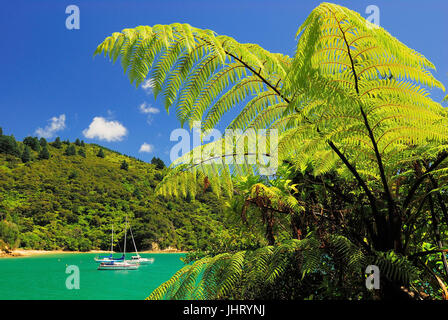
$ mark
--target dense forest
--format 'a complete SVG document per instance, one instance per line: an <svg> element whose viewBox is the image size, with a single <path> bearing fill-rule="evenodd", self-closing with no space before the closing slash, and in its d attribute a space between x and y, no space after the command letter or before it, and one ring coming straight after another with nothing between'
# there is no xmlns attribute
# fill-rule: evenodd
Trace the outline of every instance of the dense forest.
<svg viewBox="0 0 448 320"><path fill-rule="evenodd" d="M154 188L163 178L167 170L162 160L154 156L150 164L94 144L88 144L78 139L74 142L62 141L59 137L49 143L43 138L27 137L21 142L16 140L13 135L5 135L0 131L0 244L3 249L18 247L32 249L52 250L56 249L85 251L93 249L109 250L112 224L114 226L117 251L121 250L125 215L128 215L139 250L175 248L180 250L209 249L223 241L230 238L223 222L222 203L210 190L205 190L193 199L176 199L165 201L154 194Z"/></svg>

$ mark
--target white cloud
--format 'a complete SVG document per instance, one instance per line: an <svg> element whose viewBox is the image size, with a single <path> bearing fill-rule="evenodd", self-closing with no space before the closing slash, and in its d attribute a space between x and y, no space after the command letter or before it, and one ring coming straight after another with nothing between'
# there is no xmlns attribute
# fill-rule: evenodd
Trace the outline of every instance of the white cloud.
<svg viewBox="0 0 448 320"><path fill-rule="evenodd" d="M48 138L49 138L53 137L56 132L59 131L63 130L65 127L65 122L66 118L65 114L63 114L58 117L53 117L49 120L50 122L51 123L44 128L40 128L40 126L35 132L39 137Z"/></svg>
<svg viewBox="0 0 448 320"><path fill-rule="evenodd" d="M93 139L96 138L110 142L113 141L122 141L123 137L127 135L128 131L122 124L117 121L109 121L102 117L94 117L93 120L87 129L83 130L83 135L87 138Z"/></svg>
<svg viewBox="0 0 448 320"><path fill-rule="evenodd" d="M139 150L139 152L145 152L150 153L154 150L154 146L145 142L145 143L142 144Z"/></svg>
<svg viewBox="0 0 448 320"><path fill-rule="evenodd" d="M153 116L151 115L159 113L161 111L157 108L155 108L145 102L143 102L139 107L140 112L144 114L147 114L147 122L150 126L151 125L153 121Z"/></svg>
<svg viewBox="0 0 448 320"><path fill-rule="evenodd" d="M145 102L143 102L139 107L140 112L146 114L156 114L160 112L161 111L157 108L155 108L150 105L149 105Z"/></svg>
<svg viewBox="0 0 448 320"><path fill-rule="evenodd" d="M147 79L146 82L145 80L141 86L141 87L147 94L151 94L153 93L153 89L155 84L153 79Z"/></svg>

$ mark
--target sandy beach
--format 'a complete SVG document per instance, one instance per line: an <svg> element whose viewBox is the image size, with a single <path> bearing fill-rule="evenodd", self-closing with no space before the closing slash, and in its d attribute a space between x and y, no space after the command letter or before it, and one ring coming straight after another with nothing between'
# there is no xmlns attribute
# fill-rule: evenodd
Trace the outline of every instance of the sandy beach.
<svg viewBox="0 0 448 320"><path fill-rule="evenodd" d="M183 251L175 249L167 249L163 250L153 250L141 251L138 253L188 253L188 251Z"/></svg>
<svg viewBox="0 0 448 320"><path fill-rule="evenodd" d="M30 256L47 254L51 254L80 253L106 253L109 251L94 250L86 252L76 251L53 250L43 250L23 249L13 249L15 250L11 250L8 252L0 251L0 257L19 257Z"/></svg>
<svg viewBox="0 0 448 320"><path fill-rule="evenodd" d="M15 249L8 252L0 251L0 257L22 257L39 255L50 254L64 254L68 253L72 254L79 253L108 253L111 251L95 250L87 251L83 252L79 251L52 250L44 250L22 249ZM152 250L142 251L139 253L186 253L186 251L182 251L175 249L170 248L163 250ZM133 251L128 253L133 254Z"/></svg>

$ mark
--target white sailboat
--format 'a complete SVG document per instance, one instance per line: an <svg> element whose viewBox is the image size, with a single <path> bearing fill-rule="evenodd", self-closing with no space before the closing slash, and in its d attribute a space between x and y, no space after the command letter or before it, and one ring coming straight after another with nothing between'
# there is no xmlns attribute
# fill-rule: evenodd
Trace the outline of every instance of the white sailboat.
<svg viewBox="0 0 448 320"><path fill-rule="evenodd" d="M139 255L137 249L133 235L131 225L129 228L134 246L136 255L131 257L131 260L128 260L126 261L132 264L151 264L154 262L154 258L144 258Z"/></svg>
<svg viewBox="0 0 448 320"><path fill-rule="evenodd" d="M125 232L124 245L123 260L121 261L115 261L117 260L111 261L103 262L98 266L98 270L134 270L138 269L139 265L138 263L134 264L129 263L125 260L126 252L126 242L127 222L127 215L126 217Z"/></svg>

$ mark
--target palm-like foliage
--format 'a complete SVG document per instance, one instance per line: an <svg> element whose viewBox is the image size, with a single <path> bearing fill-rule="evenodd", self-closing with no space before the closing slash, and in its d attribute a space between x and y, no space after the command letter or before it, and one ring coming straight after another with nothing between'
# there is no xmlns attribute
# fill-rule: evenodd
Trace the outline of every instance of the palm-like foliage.
<svg viewBox="0 0 448 320"><path fill-rule="evenodd" d="M341 164L338 154L333 151L337 147L342 152L353 154L362 177L378 180L384 184L390 183L385 175L394 173L394 166L384 168L376 162L396 163L409 159L417 147L432 142L445 142L447 138L446 115L441 105L431 100L419 83L429 87L444 87L428 70L434 66L424 57L401 43L384 30L371 25L358 14L340 6L324 3L315 9L297 32L299 38L295 56L291 59L283 55L270 53L254 44L241 44L229 37L216 35L211 31L178 24L127 29L108 38L98 47L96 53L104 52L114 60L120 55L123 67L128 73L131 81L138 85L147 77L153 80L156 94L163 93L166 107L175 106L180 123L202 121L202 129L211 129L216 125L224 113L235 107L241 110L228 128L275 128L281 130L280 158L286 158L293 154L298 165L312 161L318 174ZM215 166L215 174L221 169ZM223 151L222 157L230 156ZM197 169L195 165L187 169ZM312 153L314 160L308 158Z"/></svg>
<svg viewBox="0 0 448 320"><path fill-rule="evenodd" d="M269 246L252 251L241 251L233 254L227 253L204 258L184 267L173 276L170 280L163 284L150 295L147 299L159 299L163 298L174 299L212 299L228 297L240 298L247 295L246 291L252 288L246 284L263 284L268 285L274 283L277 278L281 276L289 264L291 259L299 252L302 261L299 279L303 279L307 274L318 271L324 251L320 248L320 244L314 237L301 240L290 240L277 247Z"/></svg>
<svg viewBox="0 0 448 320"><path fill-rule="evenodd" d="M97 49L96 53L104 53L114 60L120 57L125 71L137 86L148 77L155 84L155 95L163 94L166 108L174 107L179 121L193 127L196 120L204 130L215 128L225 113L237 107L238 114L226 127L249 133L252 129L279 130L279 145L265 148L264 156L272 161L286 162L308 179L334 191L344 204L353 208L352 197L357 196L359 204L350 223L361 223L365 231L356 237L357 246L364 246L369 258L381 264L391 282L409 284L413 277L411 268L402 268L402 272L394 265L406 266L410 240L420 241L427 233L413 233L417 224L427 221L419 213L424 209L432 212L435 237L441 250L439 223L432 201L433 194L437 197L438 205L448 218L443 201L446 176L445 160L448 156L448 118L445 109L429 97L428 89L445 88L429 71L435 67L424 56L407 47L383 29L366 22L359 14L338 5L323 2L309 16L297 32L297 47L294 57L271 53L254 44L242 44L231 38L182 24L126 29L107 38ZM224 190L230 197L233 193L232 176L256 175L263 164L259 158L255 165L248 160L253 154L254 140L233 140L225 137L195 149L172 164L172 169L156 190L163 195L193 195L210 185L218 195ZM151 296L186 297L196 288L196 297L224 297L252 267L267 270L252 261L257 251L208 257L184 268ZM276 206L287 203L297 213L302 202L290 198L290 194L268 183L255 185L245 199L253 199L260 196ZM352 188L349 195L341 193L335 185L334 174L348 182L354 179L358 188ZM235 165L236 150L239 145L246 160ZM304 208L317 198L314 191L305 201ZM430 197L422 188L431 179ZM350 251L352 259L364 261L362 257ZM347 232L345 224L340 221L339 232ZM226 149L223 143L230 140L234 147ZM277 250L270 247L259 250L265 253ZM209 157L197 158L204 151ZM441 179L441 186L433 181ZM314 241L323 241L319 235Z"/></svg>
<svg viewBox="0 0 448 320"><path fill-rule="evenodd" d="M283 55L271 53L254 44L241 44L230 37L216 35L213 31L194 28L187 24L173 24L171 25L141 26L134 29L126 29L119 33L115 33L98 46L95 54L103 52L115 61L120 56L123 68L128 72L130 80L138 85L148 77L153 81L155 95L163 94L166 108L175 105L178 118L181 123L189 122L191 126L194 121L204 121L203 127L207 129L213 128L219 120L222 114L254 93L263 101L271 101L278 91L279 81L286 76L286 71L291 59ZM226 94L221 94L227 90Z"/></svg>
<svg viewBox="0 0 448 320"><path fill-rule="evenodd" d="M314 10L298 31L299 38L296 55L292 64L295 71L289 84L294 97L294 107L298 109L297 124L287 133L288 138L282 148L289 151L291 146L300 145L307 154L311 151L330 154L328 158L339 158L335 146L355 159L361 175L369 179L375 179L387 186L387 177L393 175L397 163L407 159L416 147L433 142L442 143L446 142L446 112L438 103L431 100L424 88L420 87L419 83L431 87L444 88L426 69L434 67L426 58L405 46L381 28L373 27L358 14L336 5L323 4ZM331 168L324 163L317 163L316 170L320 168L325 171ZM392 165L383 169L384 163Z"/></svg>
<svg viewBox="0 0 448 320"><path fill-rule="evenodd" d="M250 297L255 298L258 293L252 290L266 290L284 276L293 260L299 267L292 276L299 282L306 283L314 276L331 273L335 271L332 263L322 264L325 260L330 261L330 258L339 259L344 266L344 273L358 276L358 281L362 282L361 274L366 265L374 263L380 267L385 277L406 283L417 277L418 271L405 259L391 252L387 253L378 253L374 258L368 257L365 253L343 236L332 236L320 241L313 234L302 240L293 239L276 246L268 246L252 251L242 251L234 253L225 253L206 257L184 267L180 270L170 279L158 287L147 299L208 299L233 298L238 299ZM363 289L362 295L367 298L370 294ZM323 288L313 288L318 290Z"/></svg>

